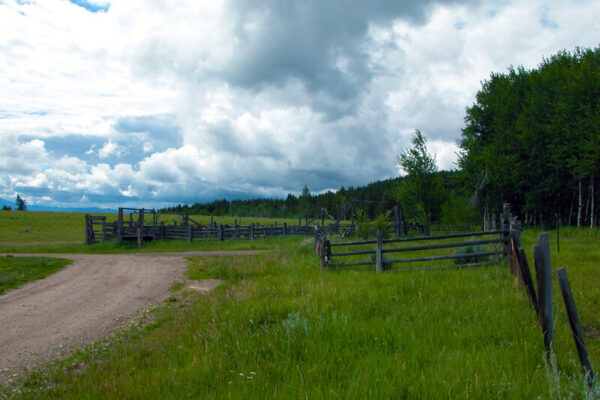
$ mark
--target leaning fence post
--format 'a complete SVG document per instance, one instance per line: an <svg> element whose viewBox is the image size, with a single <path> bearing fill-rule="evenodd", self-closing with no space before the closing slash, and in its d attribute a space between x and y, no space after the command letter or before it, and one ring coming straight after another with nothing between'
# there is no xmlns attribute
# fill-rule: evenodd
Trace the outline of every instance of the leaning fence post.
<svg viewBox="0 0 600 400"><path fill-rule="evenodd" d="M383 272L382 248L383 241L382 239L382 235L383 237L381 230L377 230L377 239L376 260L376 272L379 273Z"/></svg>
<svg viewBox="0 0 600 400"><path fill-rule="evenodd" d="M551 269L549 234L545 232L538 235L538 244L534 248L534 257L536 274L538 283L539 305L541 325L544 336L544 343L547 351L551 351L554 333L553 318L552 290Z"/></svg>
<svg viewBox="0 0 600 400"><path fill-rule="evenodd" d="M588 353L585 344L579 321L577 309L575 305L565 268L561 268L556 270L562 295L569 320L570 327L572 332L580 361L583 369L587 384L591 387L594 382L594 376L592 367L588 357Z"/></svg>
<svg viewBox="0 0 600 400"><path fill-rule="evenodd" d="M529 299L533 306L535 311L538 316L540 315L538 298L537 297L536 292L531 273L529 265L523 248L519 248L517 254L519 259L518 263L520 270L520 274L522 278L528 294Z"/></svg>

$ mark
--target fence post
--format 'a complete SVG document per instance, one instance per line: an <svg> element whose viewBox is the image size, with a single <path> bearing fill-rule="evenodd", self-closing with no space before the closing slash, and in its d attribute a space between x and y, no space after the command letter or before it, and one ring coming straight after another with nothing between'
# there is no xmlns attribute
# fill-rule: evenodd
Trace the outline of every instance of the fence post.
<svg viewBox="0 0 600 400"><path fill-rule="evenodd" d="M193 236L193 231L192 226L190 223L188 226L188 242L192 242Z"/></svg>
<svg viewBox="0 0 600 400"><path fill-rule="evenodd" d="M105 241L107 240L106 220L106 217L103 217L102 222L102 240Z"/></svg>
<svg viewBox="0 0 600 400"><path fill-rule="evenodd" d="M224 240L223 229L223 225L221 224L219 224L218 227L219 241L223 241Z"/></svg>
<svg viewBox="0 0 600 400"><path fill-rule="evenodd" d="M283 224L283 235L286 236L287 234L287 224L285 221Z"/></svg>
<svg viewBox="0 0 600 400"><path fill-rule="evenodd" d="M520 273L527 291L529 299L533 306L535 311L538 316L540 315L539 304L529 265L523 248L519 248L517 253L519 261L518 264L520 269Z"/></svg>
<svg viewBox="0 0 600 400"><path fill-rule="evenodd" d="M510 239L510 210L511 208L510 203L503 203L503 211L501 217L501 221L502 239L504 240L503 245L503 250L504 256L511 257L509 249ZM511 268L511 272L515 272L512 269L512 261L510 264Z"/></svg>
<svg viewBox="0 0 600 400"><path fill-rule="evenodd" d="M86 234L86 244L91 244L90 228L89 215L90 214L86 214L85 216Z"/></svg>
<svg viewBox="0 0 600 400"><path fill-rule="evenodd" d="M377 239L376 260L376 272L379 273L383 272L382 248L383 243L382 242L382 234L381 230L377 230Z"/></svg>
<svg viewBox="0 0 600 400"><path fill-rule="evenodd" d="M518 250L521 246L521 224L519 221L515 221L510 224L510 234L511 244L510 248L511 254L511 259L514 273L517 280L522 283L523 281L519 264Z"/></svg>
<svg viewBox="0 0 600 400"><path fill-rule="evenodd" d="M317 251L319 255L320 258L321 270L324 270L326 266L325 250L324 241L321 237L320 239L319 237L317 247Z"/></svg>
<svg viewBox="0 0 600 400"><path fill-rule="evenodd" d="M254 239L254 223L251 223L249 227L249 232L250 240L253 241Z"/></svg>
<svg viewBox="0 0 600 400"><path fill-rule="evenodd" d="M549 240L549 234L545 232L538 235L538 244L534 248L534 255L535 267L538 285L539 303L540 317L541 325L544 336L544 343L547 351L552 350L552 345L554 333L553 318L552 289L550 249Z"/></svg>
<svg viewBox="0 0 600 400"><path fill-rule="evenodd" d="M400 229L399 212L397 204L393 209L394 211L394 217L395 229L395 233L396 237L400 237Z"/></svg>
<svg viewBox="0 0 600 400"><path fill-rule="evenodd" d="M556 270L562 295L569 320L570 327L573 335L578 354L588 386L592 388L594 381L594 373L588 357L588 353L585 344L579 321L577 309L575 305L567 275L566 268L561 268Z"/></svg>

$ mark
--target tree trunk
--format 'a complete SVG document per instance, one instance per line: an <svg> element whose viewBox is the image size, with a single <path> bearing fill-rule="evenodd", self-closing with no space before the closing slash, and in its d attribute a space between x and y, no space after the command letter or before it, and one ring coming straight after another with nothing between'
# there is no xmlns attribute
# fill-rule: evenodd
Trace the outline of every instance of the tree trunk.
<svg viewBox="0 0 600 400"><path fill-rule="evenodd" d="M581 227L582 225L582 220L583 202L582 187L582 183L581 179L579 179L578 186L579 193L578 204L577 226L577 227Z"/></svg>
<svg viewBox="0 0 600 400"><path fill-rule="evenodd" d="M571 206L569 212L567 223L567 225L571 226L572 224L572 219L574 207L575 201L575 197L574 195L571 202Z"/></svg>
<svg viewBox="0 0 600 400"><path fill-rule="evenodd" d="M594 174L592 174L590 180L590 211L590 228L594 228L595 226L595 214L594 209L595 205L594 190Z"/></svg>

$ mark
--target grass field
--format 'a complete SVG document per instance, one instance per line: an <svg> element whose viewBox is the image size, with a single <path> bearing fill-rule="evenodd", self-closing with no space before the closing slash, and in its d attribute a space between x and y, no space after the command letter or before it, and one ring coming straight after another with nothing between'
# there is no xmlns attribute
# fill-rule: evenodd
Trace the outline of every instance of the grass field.
<svg viewBox="0 0 600 400"><path fill-rule="evenodd" d="M105 253L134 252L138 251L134 243L127 243L121 246L114 240L96 244L92 246L85 244L85 214L81 213L0 211L0 253ZM272 247L272 242L268 240L258 240L254 242L230 241L219 242L215 241L189 243L179 240L172 241L164 240L144 244L143 252L187 251L207 249L263 249ZM254 222L265 224L283 223L298 224L297 220L289 219L249 218L243 217L240 223L247 224ZM214 217L214 223L233 224L235 217ZM166 215L158 220L170 223L181 220L178 216ZM199 223L209 223L211 216L190 216ZM93 214L106 216L108 221L117 220L117 214L106 214Z"/></svg>
<svg viewBox="0 0 600 400"><path fill-rule="evenodd" d="M379 274L343 270L321 271L310 240L300 237L269 239L272 253L248 257L190 259L188 279L220 278L228 282L207 296L199 296L174 288L172 300L156 311L152 324L132 328L119 338L88 349L71 358L30 375L21 388L24 392L9 394L17 398L189 398L213 399L314 398L534 399L585 398L576 354L558 287L554 278L556 370L545 363L542 337L537 318L522 288L516 287L506 265L473 269ZM553 270L566 265L593 366L597 372L600 358L600 308L598 231L569 229L561 231L561 252L552 251ZM526 230L523 235L524 246L532 266L531 250L538 232ZM249 243L230 241L231 245Z"/></svg>
<svg viewBox="0 0 600 400"><path fill-rule="evenodd" d="M0 256L0 294L34 280L41 279L59 270L72 261L63 259L43 257L4 257Z"/></svg>

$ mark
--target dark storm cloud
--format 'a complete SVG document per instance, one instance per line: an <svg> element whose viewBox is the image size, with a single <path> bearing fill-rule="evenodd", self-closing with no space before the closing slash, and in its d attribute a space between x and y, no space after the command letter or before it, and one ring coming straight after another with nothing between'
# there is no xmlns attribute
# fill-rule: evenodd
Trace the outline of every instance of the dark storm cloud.
<svg viewBox="0 0 600 400"><path fill-rule="evenodd" d="M290 0L273 2L269 1L256 2L231 0L229 7L235 16L235 36L241 43L230 68L224 72L224 77L233 85L259 90L268 85L282 86L291 79L300 80L307 90L313 93L321 93L333 100L316 102L312 105L330 116L338 116L352 110L352 103L371 80L373 73L369 68L365 45L366 35L370 25L386 25L398 19L407 20L417 24L425 21L428 12L433 4L455 2L451 1L341 1L328 1L312 0L299 2Z"/></svg>

